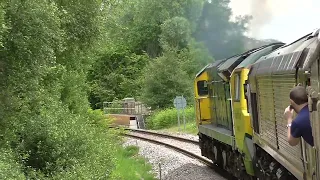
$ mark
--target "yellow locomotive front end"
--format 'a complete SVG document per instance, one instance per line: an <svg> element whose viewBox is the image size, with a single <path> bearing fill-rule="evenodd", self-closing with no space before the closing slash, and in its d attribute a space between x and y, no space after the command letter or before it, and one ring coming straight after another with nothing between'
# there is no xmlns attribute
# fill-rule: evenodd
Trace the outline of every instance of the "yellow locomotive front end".
<svg viewBox="0 0 320 180"><path fill-rule="evenodd" d="M208 84L209 78L207 70L208 65L202 69L196 76L194 83L195 106L196 114L196 120L197 126L200 124L209 124L211 121L211 113L210 109L211 103L209 95L209 90Z"/></svg>
<svg viewBox="0 0 320 180"><path fill-rule="evenodd" d="M249 56L241 63L235 68L231 76L230 82L231 86L230 91L231 89L232 106L233 110L232 112L234 123L235 144L238 151L245 155L243 160L247 173L253 176L254 172L252 165L252 157L254 156L252 136L253 131L252 126L250 119L250 115L248 111L247 97L245 93L246 93L246 81L248 77L250 66L262 57L270 53L276 49L284 45L284 43L274 43L260 48L262 49L254 53Z"/></svg>

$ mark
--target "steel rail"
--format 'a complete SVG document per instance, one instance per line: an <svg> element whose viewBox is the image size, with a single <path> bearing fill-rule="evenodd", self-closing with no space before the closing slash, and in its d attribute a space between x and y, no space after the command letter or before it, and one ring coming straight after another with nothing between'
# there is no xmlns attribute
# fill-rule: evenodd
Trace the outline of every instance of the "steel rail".
<svg viewBox="0 0 320 180"><path fill-rule="evenodd" d="M216 165L217 164L212 163L212 161L205 158L194 153L188 151L182 148L166 143L152 139L144 137L138 136L139 135L128 134L124 133L123 135L129 137L137 139L140 139L144 141L147 141L154 144L162 145L169 148L174 150L185 155L194 159L196 159L206 165L212 169L217 173L223 177L229 180L234 180L234 177L224 170ZM155 133L154 135L156 135Z"/></svg>
<svg viewBox="0 0 320 180"><path fill-rule="evenodd" d="M190 143L197 145L199 145L199 141L185 138L180 137L172 135L170 135L162 133L150 131L139 129L134 129L133 129L128 128L124 130L127 130L135 132L142 133L146 134L153 135L166 138L171 139L173 139L185 142Z"/></svg>
<svg viewBox="0 0 320 180"><path fill-rule="evenodd" d="M166 138L171 139L173 139L185 142L191 143L197 145L199 145L199 141L198 140L194 140L180 137L172 135L170 135L162 133L150 131L142 129L134 129L130 128L122 127L122 129L135 132L142 133L146 134L153 135ZM110 128L117 128L119 127L114 127L110 126Z"/></svg>
<svg viewBox="0 0 320 180"><path fill-rule="evenodd" d="M179 147L166 143L152 139L135 135L131 134L123 134L126 136L138 139L141 139L145 141L148 141L155 144L163 145L170 148L171 149L173 149L188 156L196 159L201 161L203 163L211 167L215 166L214 165L211 161L206 159L203 157L188 151Z"/></svg>

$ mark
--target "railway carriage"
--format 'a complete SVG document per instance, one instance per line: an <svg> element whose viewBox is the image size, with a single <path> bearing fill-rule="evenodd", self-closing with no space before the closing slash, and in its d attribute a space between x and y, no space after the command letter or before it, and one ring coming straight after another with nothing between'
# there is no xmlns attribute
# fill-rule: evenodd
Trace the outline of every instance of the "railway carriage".
<svg viewBox="0 0 320 180"><path fill-rule="evenodd" d="M273 177L291 175L298 179L312 179L315 166L315 149L311 147L301 139L300 145L294 146L290 146L287 140L287 123L283 116L284 109L290 104L289 99L289 95L290 89L297 85L301 85L307 88L310 86L311 79L310 78L311 68L319 57L317 50L319 43L318 34L318 30L307 35L290 44L284 46L273 52L253 65L249 73L248 92L250 99L249 105L251 109L250 113L253 126L254 136L253 136L255 151L255 158L256 176L263 178L267 176ZM270 171L270 166L278 167L279 171ZM259 172L264 172L266 171L270 172L267 175ZM317 128L313 128L313 131L317 132ZM317 86L318 82L313 81ZM315 122L319 119L313 119ZM290 172L287 175L286 171Z"/></svg>
<svg viewBox="0 0 320 180"><path fill-rule="evenodd" d="M263 179L320 179L320 159L318 152L320 145L319 137L320 129L318 118L320 104L318 100L319 92L319 37L319 29L301 38L290 44L275 43L252 50L236 56L215 62L205 67L201 72L206 74L207 94L201 99L207 99L207 104L203 104L199 99L196 95L198 133L201 151L203 156L207 157L240 179L258 178ZM290 146L287 141L287 134L286 121L283 117L283 111L289 104L289 90L298 84L308 88L309 98L309 106L315 143L313 148L302 140L298 146ZM202 108L206 109L209 119L202 119ZM195 84L198 80L196 77Z"/></svg>

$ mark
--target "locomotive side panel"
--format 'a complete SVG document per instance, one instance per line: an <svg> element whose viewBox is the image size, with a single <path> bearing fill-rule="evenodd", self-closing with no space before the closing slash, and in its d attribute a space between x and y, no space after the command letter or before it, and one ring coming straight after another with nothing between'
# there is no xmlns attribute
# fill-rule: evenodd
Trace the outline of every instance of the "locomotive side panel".
<svg viewBox="0 0 320 180"><path fill-rule="evenodd" d="M287 141L287 134L288 130L286 126L287 123L283 116L284 109L290 104L289 99L289 91L300 82L305 87L308 83L308 74L311 66L312 58L316 59L313 54L315 51L315 46L320 43L317 37L320 31L316 31L305 36L292 43L282 47L265 57L264 60L259 61L252 66L249 77L250 96L250 114L254 128L254 139L256 150L255 159L256 171L259 177L265 178L265 174L259 172L271 169L266 165L270 163L270 167L278 163L289 171L288 175L292 174L299 179L309 179L313 176L314 162L315 156L313 155L312 148L307 147L303 139L297 146L291 146ZM257 96L257 110L253 111L255 103L251 102ZM258 119L252 116L258 111ZM259 163L259 161L266 161L265 165ZM318 67L313 70L319 71ZM274 172L273 177L278 175Z"/></svg>
<svg viewBox="0 0 320 180"><path fill-rule="evenodd" d="M217 74L217 68L225 62L225 60L218 60L213 63L208 67L207 68L208 77L209 81L208 81L210 89L209 87L210 106L211 118L211 124L215 124L219 121L219 117L222 116L217 114L218 113L222 113L217 110L220 110L216 108L221 107L221 103L219 100L220 96L218 99L217 93L219 95L218 91L220 92L222 82L221 79L217 81L219 78Z"/></svg>
<svg viewBox="0 0 320 180"><path fill-rule="evenodd" d="M286 128L287 122L284 118L283 115L284 110L290 103L289 98L289 94L290 90L294 87L296 82L294 73L290 75L278 76L273 76L274 97L275 96L276 97L274 100L274 105L275 115L276 127L277 137L279 152L285 156L294 164L300 169L303 169L303 165L301 153L301 148L299 143L297 146L291 146L287 141L287 135L288 129Z"/></svg>
<svg viewBox="0 0 320 180"><path fill-rule="evenodd" d="M314 173L315 171L315 179L320 179L320 156L319 152L320 148L320 124L319 120L320 116L320 86L319 88L320 74L319 70L320 64L320 59L317 59L311 67L311 75L310 82L311 86L308 88L309 104L309 110L311 110L310 117L312 129L313 136L314 138L314 144L316 148L310 148L309 152L309 156L311 163L309 163L310 174ZM320 51L320 45L318 47Z"/></svg>
<svg viewBox="0 0 320 180"><path fill-rule="evenodd" d="M230 109L230 100L228 100L229 94L229 86L223 82L218 82L213 84L214 90L214 101L215 99L214 107L215 105L214 109L216 116L216 124L219 126L221 126L229 130L232 130L231 107Z"/></svg>
<svg viewBox="0 0 320 180"><path fill-rule="evenodd" d="M257 77L257 88L258 94L259 120L260 137L267 142L271 146L275 149L277 149L277 141L275 125L276 126L274 115L274 102L273 97L274 99L273 90L273 85L272 80L270 76L259 76L261 77Z"/></svg>

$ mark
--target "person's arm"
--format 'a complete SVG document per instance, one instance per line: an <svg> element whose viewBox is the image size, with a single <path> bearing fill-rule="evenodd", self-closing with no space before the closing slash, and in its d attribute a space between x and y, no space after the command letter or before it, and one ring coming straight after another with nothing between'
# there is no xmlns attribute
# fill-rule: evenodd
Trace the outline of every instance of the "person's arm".
<svg viewBox="0 0 320 180"><path fill-rule="evenodd" d="M299 144L301 134L299 128L298 128L296 123L291 119L291 120L292 121L288 120L288 124L290 124L289 121L291 122L291 126L292 127L288 126L288 131L287 135L288 139L288 143L292 146L297 146L295 145Z"/></svg>
<svg viewBox="0 0 320 180"><path fill-rule="evenodd" d="M291 111L289 106L285 109L284 116L288 123L288 128L287 135L288 143L292 146L294 146L298 144L300 140L301 133L299 127L296 126L298 126L293 120L293 111L292 109Z"/></svg>

